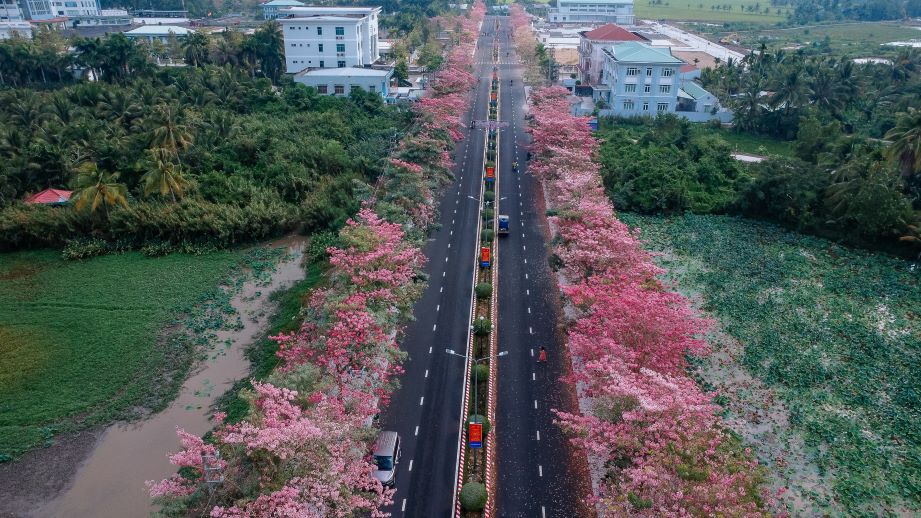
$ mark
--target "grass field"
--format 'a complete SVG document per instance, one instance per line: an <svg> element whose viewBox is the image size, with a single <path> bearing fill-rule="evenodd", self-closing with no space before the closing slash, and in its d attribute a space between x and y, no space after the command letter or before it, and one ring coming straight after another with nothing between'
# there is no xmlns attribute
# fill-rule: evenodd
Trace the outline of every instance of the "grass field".
<svg viewBox="0 0 921 518"><path fill-rule="evenodd" d="M200 340L222 323L230 296L218 287L232 269L249 255L239 252L220 252L197 256L176 254L152 259L135 252L80 261L62 261L59 252L36 251L0 254L0 455L9 458L50 440L56 432L76 429L133 415L140 408L156 409L174 393L191 364L193 344L179 333L165 334L165 328L190 328Z"/></svg>
<svg viewBox="0 0 921 518"><path fill-rule="evenodd" d="M714 24L728 22L744 22L763 23L767 24L785 21L787 17L787 7L772 7L769 2L761 2L749 0L637 0L634 4L634 13L637 20L643 19L664 20L690 20L703 21Z"/></svg>
<svg viewBox="0 0 921 518"><path fill-rule="evenodd" d="M726 217L692 216L670 219L621 214L629 226L639 226L650 249L664 252L660 261L683 291L702 294L705 309L720 321L724 330L741 343L740 366L777 393L789 409L789 425L803 442L820 476L828 477L831 500L813 495L812 508L802 515L917 516L921 509L921 319L921 265L881 255L847 249L824 240L792 233L770 225ZM741 398L748 388L722 397ZM780 462L769 469L782 472L787 464Z"/></svg>
<svg viewBox="0 0 921 518"><path fill-rule="evenodd" d="M746 30L730 32L714 32L715 37L737 39L741 44L751 47L757 47L763 40L771 47L780 47L822 45L827 41L830 51L839 55L848 55L852 57L871 56L897 52L897 47L882 47L883 43L921 38L921 30L898 22L855 22L782 29ZM694 27L694 29L706 29L703 27Z"/></svg>
<svg viewBox="0 0 921 518"><path fill-rule="evenodd" d="M715 134L725 140L732 146L733 150L738 152L756 155L769 155L792 156L793 152L793 143L764 136L758 136L725 129L714 129L707 127L696 127L697 131L711 133Z"/></svg>

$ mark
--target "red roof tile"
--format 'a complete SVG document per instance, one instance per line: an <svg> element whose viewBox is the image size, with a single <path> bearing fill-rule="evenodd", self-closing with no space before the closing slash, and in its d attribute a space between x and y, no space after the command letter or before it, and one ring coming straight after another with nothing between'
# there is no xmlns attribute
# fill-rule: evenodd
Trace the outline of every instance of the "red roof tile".
<svg viewBox="0 0 921 518"><path fill-rule="evenodd" d="M36 204L48 204L63 203L68 201L72 195L72 191L52 189L47 189L30 196L25 199L25 203Z"/></svg>
<svg viewBox="0 0 921 518"><path fill-rule="evenodd" d="M686 64L681 67L680 68L680 72L683 73L689 72L697 69L696 65L690 64Z"/></svg>
<svg viewBox="0 0 921 518"><path fill-rule="evenodd" d="M645 41L643 38L615 24L608 24L584 33L585 37L591 40L600 41Z"/></svg>

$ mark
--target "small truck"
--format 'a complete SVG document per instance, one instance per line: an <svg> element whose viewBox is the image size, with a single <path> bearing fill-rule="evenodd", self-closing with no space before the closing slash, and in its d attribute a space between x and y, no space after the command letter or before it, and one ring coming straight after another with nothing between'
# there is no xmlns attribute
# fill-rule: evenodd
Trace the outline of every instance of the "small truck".
<svg viewBox="0 0 921 518"><path fill-rule="evenodd" d="M509 216L500 214L498 217L498 234L500 235L509 233Z"/></svg>

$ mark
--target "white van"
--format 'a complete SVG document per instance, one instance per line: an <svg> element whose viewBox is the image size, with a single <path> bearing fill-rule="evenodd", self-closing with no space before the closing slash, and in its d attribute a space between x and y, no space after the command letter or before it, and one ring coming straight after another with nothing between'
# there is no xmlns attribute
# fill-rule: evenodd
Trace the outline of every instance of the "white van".
<svg viewBox="0 0 921 518"><path fill-rule="evenodd" d="M393 431L382 431L374 445L373 457L376 467L371 474L384 485L390 487L395 486L395 474L400 455L400 441L398 433Z"/></svg>

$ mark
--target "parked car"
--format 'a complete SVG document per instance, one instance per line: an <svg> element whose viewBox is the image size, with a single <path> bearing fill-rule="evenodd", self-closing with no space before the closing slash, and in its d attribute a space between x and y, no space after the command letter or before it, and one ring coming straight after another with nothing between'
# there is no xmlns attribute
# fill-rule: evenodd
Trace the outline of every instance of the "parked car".
<svg viewBox="0 0 921 518"><path fill-rule="evenodd" d="M373 457L376 468L371 474L384 485L390 487L395 486L395 474L400 455L400 439L398 433L394 431L384 431L380 433L374 446Z"/></svg>

